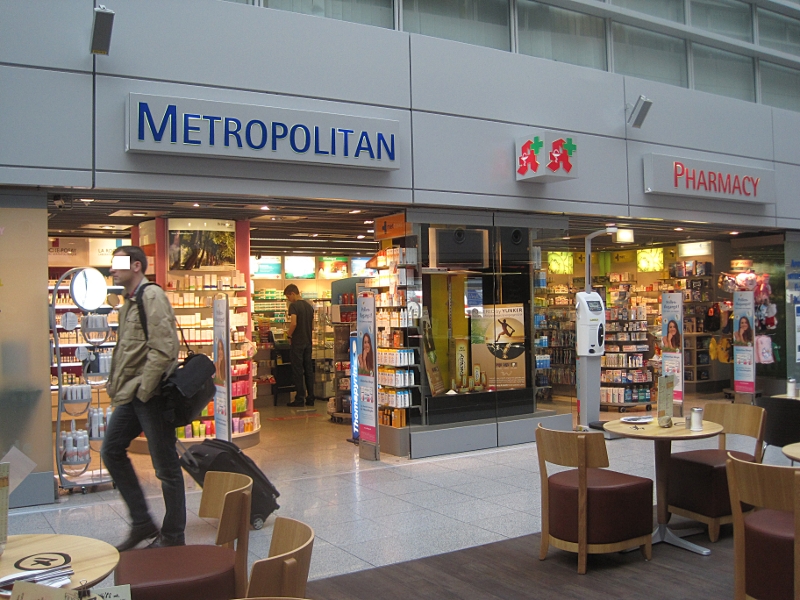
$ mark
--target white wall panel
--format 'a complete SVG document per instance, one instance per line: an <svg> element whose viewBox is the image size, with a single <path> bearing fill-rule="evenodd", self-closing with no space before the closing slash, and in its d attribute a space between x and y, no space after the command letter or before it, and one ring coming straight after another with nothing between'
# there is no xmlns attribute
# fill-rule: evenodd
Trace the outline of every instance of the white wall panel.
<svg viewBox="0 0 800 600"><path fill-rule="evenodd" d="M98 185L107 179L99 178L100 172L115 172L165 174L204 178L213 177L232 179L236 178L267 181L289 181L346 185L373 186L377 188L410 188L412 184L410 134L410 112L402 110L242 91L109 77L97 77L97 155ZM141 154L124 151L125 102L129 92L177 97L199 98L205 100L299 109L397 120L400 124L400 133L396 147L398 169L393 171L377 171L364 169L299 165L274 162ZM207 183L199 181L193 185L201 192ZM187 181L182 186L191 187L191 182Z"/></svg>
<svg viewBox="0 0 800 600"><path fill-rule="evenodd" d="M626 103L633 105L641 94L652 100L653 104L641 129L628 128L628 137L632 140L701 150L736 156L773 160L772 127L771 109L765 106L655 82L625 77Z"/></svg>
<svg viewBox="0 0 800 600"><path fill-rule="evenodd" d="M627 183L624 140L576 133L577 148L575 164L579 174L577 179L552 183L517 182L514 175L517 167L514 139L528 134L531 127L420 112L415 111L413 120L414 138L414 185L416 190L442 191L533 199L563 200L587 204L627 205Z"/></svg>
<svg viewBox="0 0 800 600"><path fill-rule="evenodd" d="M794 219L800 219L800 166L780 163L775 163L775 169L776 189L778 201L777 208L777 216Z"/></svg>
<svg viewBox="0 0 800 600"><path fill-rule="evenodd" d="M30 169L83 170L89 172L89 185L92 162L92 92L91 75L18 67L0 66L0 136L0 166ZM25 181L29 184L46 185L51 178L45 175L43 180ZM0 175L0 183L12 184L21 182L5 180Z"/></svg>
<svg viewBox="0 0 800 600"><path fill-rule="evenodd" d="M471 193L440 192L424 190L414 190L414 202L415 206L482 209L556 213L624 217L628 216L628 209L627 205L580 202L545 198L531 198L487 195ZM540 227L551 227L552 223L547 222Z"/></svg>
<svg viewBox="0 0 800 600"><path fill-rule="evenodd" d="M800 165L800 113L774 108L772 110L775 160L778 161ZM800 207L798 210L798 216L800 216Z"/></svg>
<svg viewBox="0 0 800 600"><path fill-rule="evenodd" d="M624 136L624 98L621 76L557 62L418 35L411 35L413 109L539 126L620 137Z"/></svg>
<svg viewBox="0 0 800 600"><path fill-rule="evenodd" d="M92 56L90 49L93 15L93 0L0 0L0 62L56 69L92 71Z"/></svg>
<svg viewBox="0 0 800 600"><path fill-rule="evenodd" d="M98 60L98 72L123 76L315 97L389 106L409 107L408 34L374 27L215 0L193 0L189 2L164 2L160 0L108 0L105 5L116 12L110 56Z"/></svg>

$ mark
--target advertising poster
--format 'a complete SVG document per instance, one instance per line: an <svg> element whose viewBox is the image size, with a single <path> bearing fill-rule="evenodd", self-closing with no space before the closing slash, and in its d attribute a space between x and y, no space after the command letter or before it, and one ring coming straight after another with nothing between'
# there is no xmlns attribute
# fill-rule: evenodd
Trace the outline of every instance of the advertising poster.
<svg viewBox="0 0 800 600"><path fill-rule="evenodd" d="M282 279L282 261L280 256L262 256L260 257L251 257L251 277L255 279Z"/></svg>
<svg viewBox="0 0 800 600"><path fill-rule="evenodd" d="M351 362L351 370L356 365L358 374L358 398L359 440L377 445L377 391L376 387L377 353L375 343L376 337L375 312L375 297L371 294L363 294L358 297L357 334L357 358L355 363Z"/></svg>
<svg viewBox="0 0 800 600"><path fill-rule="evenodd" d="M349 257L319 257L317 263L318 279L323 279L327 280L340 279L349 277Z"/></svg>
<svg viewBox="0 0 800 600"><path fill-rule="evenodd" d="M214 410L214 419L217 439L231 441L231 424L230 417L231 395L230 358L230 337L228 300L226 296L220 299L215 299L213 303L213 359L216 370L214 379L215 387Z"/></svg>
<svg viewBox="0 0 800 600"><path fill-rule="evenodd" d="M444 384L440 368L438 364L438 356L436 351L435 342L431 325L428 309L423 306L422 311L423 345L424 349L423 356L424 363L431 391L433 396L442 395L447 391Z"/></svg>
<svg viewBox="0 0 800 600"><path fill-rule="evenodd" d="M671 419L674 413L673 411L674 389L675 379L674 375L666 375L658 378L657 417L660 425L666 425L661 419Z"/></svg>
<svg viewBox="0 0 800 600"><path fill-rule="evenodd" d="M285 279L315 279L315 266L316 262L314 257L306 256L286 256L284 265L285 275Z"/></svg>
<svg viewBox="0 0 800 600"><path fill-rule="evenodd" d="M754 291L744 291L733 293L733 337L734 391L744 393L755 393L754 316Z"/></svg>
<svg viewBox="0 0 800 600"><path fill-rule="evenodd" d="M662 293L662 336L661 340L662 356L662 368L664 375L674 375L673 398L679 400L683 400L683 347L683 293Z"/></svg>
<svg viewBox="0 0 800 600"><path fill-rule="evenodd" d="M506 304L502 305L484 305L482 316L471 318L471 340L472 370L487 374L487 386L499 389L511 389L524 388L526 384L525 312L523 304Z"/></svg>
<svg viewBox="0 0 800 600"><path fill-rule="evenodd" d="M352 440L356 442L359 438L360 415L359 404L359 384L358 369L353 367L357 365L358 357L358 343L357 332L351 332L349 340L350 349L349 353L350 361L351 394L350 403L352 418Z"/></svg>

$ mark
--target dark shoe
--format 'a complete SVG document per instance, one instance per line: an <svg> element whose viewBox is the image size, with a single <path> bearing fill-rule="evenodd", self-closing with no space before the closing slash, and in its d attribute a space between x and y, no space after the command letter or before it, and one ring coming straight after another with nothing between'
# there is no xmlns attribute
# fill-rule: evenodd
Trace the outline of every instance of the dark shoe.
<svg viewBox="0 0 800 600"><path fill-rule="evenodd" d="M159 529L155 524L151 523L145 525L133 526L126 540L115 547L120 553L134 548L140 543L151 538L159 536Z"/></svg>
<svg viewBox="0 0 800 600"><path fill-rule="evenodd" d="M305 404L307 406L314 406L315 404L315 400L313 399L306 399Z"/></svg>
<svg viewBox="0 0 800 600"><path fill-rule="evenodd" d="M295 400L295 401L288 403L287 406L292 407L303 407L305 404L303 400Z"/></svg>
<svg viewBox="0 0 800 600"><path fill-rule="evenodd" d="M146 549L157 548L169 547L176 546L185 546L185 539L175 540L169 540L159 533L157 537L146 547Z"/></svg>

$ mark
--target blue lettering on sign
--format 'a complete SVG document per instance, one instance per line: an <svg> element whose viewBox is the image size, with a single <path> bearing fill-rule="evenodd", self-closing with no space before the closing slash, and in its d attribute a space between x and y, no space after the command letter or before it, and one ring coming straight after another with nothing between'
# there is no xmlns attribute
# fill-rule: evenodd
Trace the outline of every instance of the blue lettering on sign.
<svg viewBox="0 0 800 600"><path fill-rule="evenodd" d="M796 279L800 279L800 273L790 273L788 274L787 275L787 279L791 280Z"/></svg>
<svg viewBox="0 0 800 600"><path fill-rule="evenodd" d="M140 101L139 106L138 133L138 139L144 141L145 137L144 130L145 132L144 124L146 119L155 142L161 142L168 123L170 124L170 143L177 143L177 109L176 105L168 105L160 126L157 132L151 112L147 103Z"/></svg>
<svg viewBox="0 0 800 600"><path fill-rule="evenodd" d="M800 260L796 260L792 259L791 262L791 268L800 268Z"/></svg>
<svg viewBox="0 0 800 600"><path fill-rule="evenodd" d="M138 105L138 140L144 142L149 131L153 141L160 142L168 135L170 143L176 144L178 140L178 119L181 118L183 145L216 147L218 138L217 124L222 124L223 143L225 147L249 148L253 150L261 150L266 147L271 133L271 150L277 153L281 140L287 139L291 148L295 153L304 154L310 151L313 136L314 154L321 156L336 156L339 149L344 157L359 158L362 153L368 154L371 159L396 161L395 135L378 132L359 131L355 150L351 154L351 136L354 140L356 133L354 129L330 127L330 146L326 148L327 129L316 125L310 126L303 123L288 125L282 122L251 119L244 124L240 118L190 113L178 113L177 104L168 104L162 115L153 115L148 102L140 101ZM792 267L800 266L800 261L792 261Z"/></svg>
<svg viewBox="0 0 800 600"><path fill-rule="evenodd" d="M359 410L359 397L358 370L357 366L358 360L357 339L354 334L350 339L350 354L351 376L351 396L352 432L353 441L359 439L359 423L360 419Z"/></svg>

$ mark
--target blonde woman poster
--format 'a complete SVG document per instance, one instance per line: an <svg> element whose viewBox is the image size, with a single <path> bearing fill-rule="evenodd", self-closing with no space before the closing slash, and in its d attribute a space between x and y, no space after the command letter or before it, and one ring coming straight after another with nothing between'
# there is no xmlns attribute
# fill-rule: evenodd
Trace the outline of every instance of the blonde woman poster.
<svg viewBox="0 0 800 600"><path fill-rule="evenodd" d="M662 350L662 366L664 375L674 375L674 388L673 399L678 400L683 400L683 293L663 293L662 298L662 332L660 341Z"/></svg>
<svg viewBox="0 0 800 600"><path fill-rule="evenodd" d="M754 314L754 294L751 290L733 293L733 337L734 391L742 393L755 393Z"/></svg>

